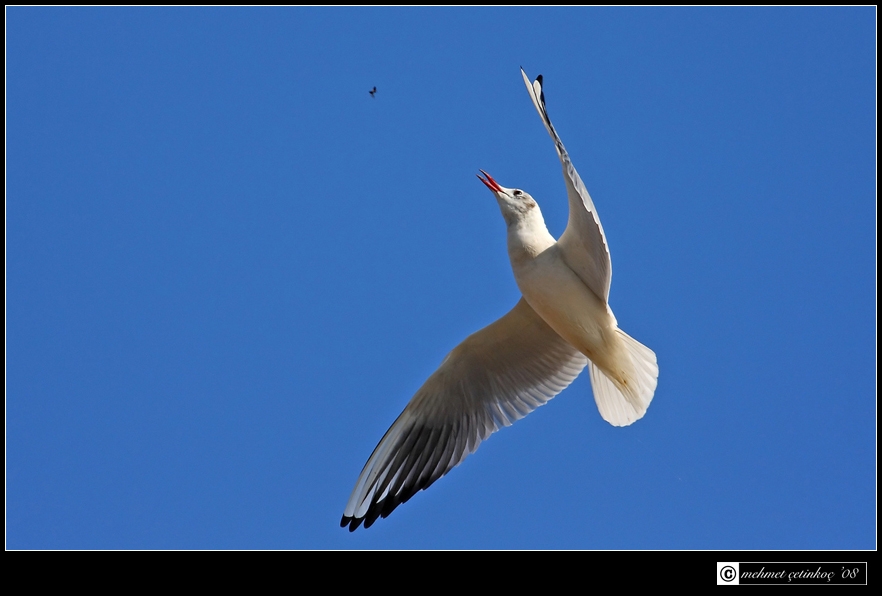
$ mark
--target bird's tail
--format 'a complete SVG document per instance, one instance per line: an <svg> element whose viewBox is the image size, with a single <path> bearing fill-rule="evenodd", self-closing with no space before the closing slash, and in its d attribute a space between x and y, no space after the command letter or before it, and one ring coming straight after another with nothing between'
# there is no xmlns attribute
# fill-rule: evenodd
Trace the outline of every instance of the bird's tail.
<svg viewBox="0 0 882 596"><path fill-rule="evenodd" d="M653 397L657 385L658 371L657 359L654 352L619 329L616 330L626 353L630 356L633 366L626 384L621 387L596 366L593 362L589 362L589 370L595 400L602 418L614 426L626 426L643 417Z"/></svg>

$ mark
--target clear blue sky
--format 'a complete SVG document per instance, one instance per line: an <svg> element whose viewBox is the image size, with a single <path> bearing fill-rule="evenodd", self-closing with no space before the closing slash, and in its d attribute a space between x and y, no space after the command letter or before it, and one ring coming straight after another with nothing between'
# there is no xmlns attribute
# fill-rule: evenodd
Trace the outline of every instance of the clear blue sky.
<svg viewBox="0 0 882 596"><path fill-rule="evenodd" d="M9 8L7 14L6 535L8 548L322 548L867 549L876 548L876 12L874 8L654 9ZM568 212L558 158L521 82L519 67L544 76L548 111L596 203L612 252L611 303L621 327L659 355L659 390L645 418L627 428L613 428L599 417L586 373L546 406L494 435L458 468L369 529L351 534L337 526L355 479L374 446L419 386L459 340L507 312L519 298L505 248L505 226L493 197L475 176L479 168L537 198L553 235L562 233Z"/></svg>

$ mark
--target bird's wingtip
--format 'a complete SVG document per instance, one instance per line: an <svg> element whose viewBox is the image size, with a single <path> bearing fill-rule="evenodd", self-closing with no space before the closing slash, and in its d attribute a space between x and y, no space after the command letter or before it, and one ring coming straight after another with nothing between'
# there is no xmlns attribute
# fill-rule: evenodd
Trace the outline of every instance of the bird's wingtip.
<svg viewBox="0 0 882 596"><path fill-rule="evenodd" d="M349 527L349 531L354 532L361 524L364 518L359 518L351 517L344 515L341 520L340 525L341 528Z"/></svg>

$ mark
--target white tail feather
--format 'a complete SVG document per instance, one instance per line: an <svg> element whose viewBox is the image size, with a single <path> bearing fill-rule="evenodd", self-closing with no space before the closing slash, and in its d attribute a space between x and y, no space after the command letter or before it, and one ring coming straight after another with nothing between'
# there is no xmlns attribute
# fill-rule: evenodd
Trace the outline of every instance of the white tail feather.
<svg viewBox="0 0 882 596"><path fill-rule="evenodd" d="M657 359L654 352L622 331L618 329L616 331L633 363L634 378L629 380L627 393L623 393L616 384L599 369L593 362L589 362L589 371L595 400L602 418L614 426L627 426L643 417L651 402L657 385L658 371Z"/></svg>

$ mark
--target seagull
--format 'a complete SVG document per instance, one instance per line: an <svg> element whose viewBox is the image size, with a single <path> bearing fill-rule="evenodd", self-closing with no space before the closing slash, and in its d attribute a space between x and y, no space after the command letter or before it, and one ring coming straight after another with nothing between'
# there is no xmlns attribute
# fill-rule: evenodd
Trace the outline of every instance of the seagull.
<svg viewBox="0 0 882 596"><path fill-rule="evenodd" d="M369 93L373 99L375 96L377 89L375 85L372 90L369 91Z"/></svg>
<svg viewBox="0 0 882 596"><path fill-rule="evenodd" d="M521 74L534 105L554 143L562 167L569 205L569 223L557 242L548 231L537 202L524 190L503 187L482 169L478 177L494 195L506 224L508 250L515 279L522 295L513 309L495 322L473 334L453 349L418 391L380 441L361 472L342 516L341 525L354 532L363 522L365 529L457 466L493 432L520 419L558 394L588 366L596 404L603 419L615 426L627 426L644 416L657 387L658 367L655 353L620 329L608 303L611 275L610 252L593 202L547 114L540 74L532 84L522 68Z"/></svg>

